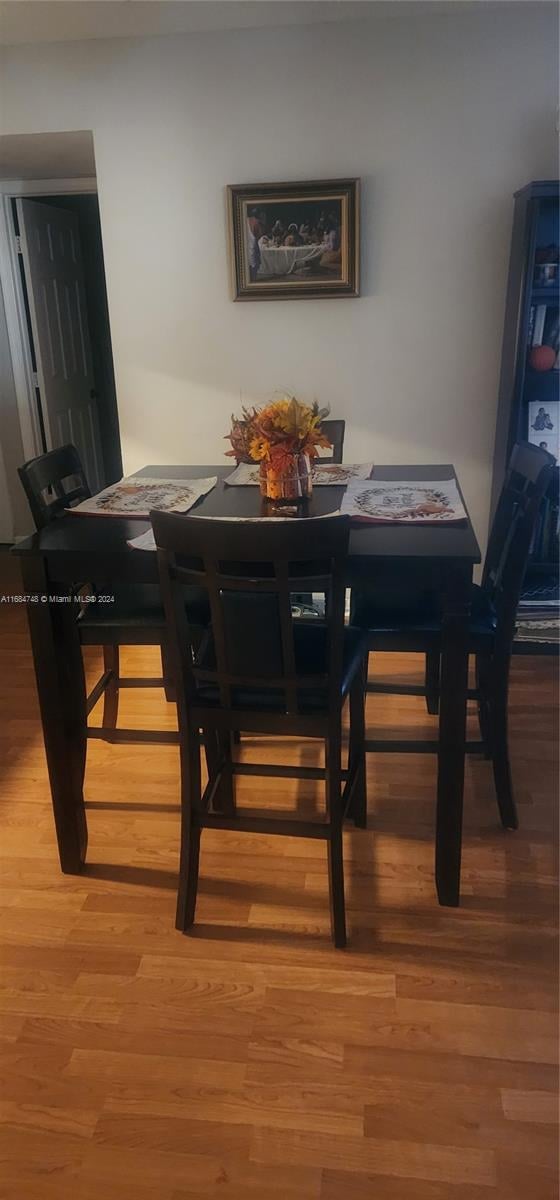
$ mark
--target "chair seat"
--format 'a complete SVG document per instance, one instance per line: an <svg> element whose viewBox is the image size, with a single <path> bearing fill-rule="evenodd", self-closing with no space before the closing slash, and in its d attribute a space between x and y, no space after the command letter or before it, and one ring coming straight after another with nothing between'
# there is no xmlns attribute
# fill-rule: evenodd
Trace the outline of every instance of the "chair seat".
<svg viewBox="0 0 560 1200"><path fill-rule="evenodd" d="M398 638L400 634L408 639L436 638L441 632L441 619L434 607L424 600L408 610L402 610L397 613L376 606L374 594L357 593L353 599L352 619L354 624L367 629L371 637L376 635ZM473 584L471 592L471 615L469 625L469 636L474 639L491 640L494 636L496 628L496 614L488 597L479 585Z"/></svg>
<svg viewBox="0 0 560 1200"><path fill-rule="evenodd" d="M114 602L89 602L79 620L80 628L83 640L90 640L90 635L94 635L96 630L100 633L114 627L120 629L161 631L165 626L165 617L159 585L155 584L140 584L136 585L108 587L106 595L114 596ZM203 588L189 587L186 591L186 608L189 619L193 625L204 626L208 624L210 615L207 593Z"/></svg>
<svg viewBox="0 0 560 1200"><path fill-rule="evenodd" d="M298 676L326 674L327 669L327 628L323 625L293 624L296 672ZM341 705L348 694L353 681L360 670L368 650L368 632L348 626L344 631L343 667L340 699ZM278 689L267 687L265 676L262 687L232 689L232 708L285 712L284 692ZM328 707L328 693L326 689L300 690L298 694L298 708L303 713L326 712ZM197 690L200 704L211 707L219 706L218 688L212 683L201 683ZM215 670L215 657L213 641L211 635L206 638L196 665L206 670Z"/></svg>

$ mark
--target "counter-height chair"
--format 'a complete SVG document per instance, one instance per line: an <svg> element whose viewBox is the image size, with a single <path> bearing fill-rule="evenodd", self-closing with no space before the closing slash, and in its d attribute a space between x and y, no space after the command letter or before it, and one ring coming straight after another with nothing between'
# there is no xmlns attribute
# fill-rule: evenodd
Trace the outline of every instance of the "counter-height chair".
<svg viewBox="0 0 560 1200"><path fill-rule="evenodd" d="M88 736L114 741L175 741L177 737L167 731L117 729L119 688L163 687L169 700L174 699L168 662L165 629L165 618L158 585L109 586L116 602L109 604L97 604L88 600L95 592L96 585L103 585L106 581L75 581L74 594L83 593L83 603L77 607L80 640L82 644L102 647L104 671L87 698L88 715L103 696L103 715L101 727L88 727ZM25 463L18 471L37 530L64 516L65 511L92 496L78 451L69 443ZM161 648L163 678L123 677L120 673L119 648L123 645L155 645ZM188 599L191 609L191 619L202 627L208 620L207 596L200 592L190 592Z"/></svg>
<svg viewBox="0 0 560 1200"><path fill-rule="evenodd" d="M321 422L321 429L332 444L332 452L323 452L317 460L318 464L329 463L342 464L343 456L345 429L345 421L341 419L328 419ZM313 594L296 593L291 599L298 616L305 619L310 618L314 619L319 615L313 608Z"/></svg>
<svg viewBox="0 0 560 1200"><path fill-rule="evenodd" d="M327 451L322 453L318 461L321 463L326 463L330 462L340 464L343 460L343 456L345 429L345 421L342 419L328 419L321 422L321 427L322 431L332 444L332 452ZM237 465L242 460L236 459Z"/></svg>
<svg viewBox="0 0 560 1200"><path fill-rule="evenodd" d="M468 692L469 699L477 700L481 742L467 742L467 752L483 751L492 761L497 800L501 821L505 828L517 829L518 819L513 792L508 745L508 683L517 608L541 502L550 485L555 467L555 458L544 450L529 443L519 443L514 447L492 524L481 584L472 586L469 650L476 662L476 687ZM426 655L426 687L394 686L380 682L368 681L367 690L373 692L426 695L430 712L438 712L441 628L437 614L426 612L426 605L419 604L415 611L393 613L380 611L379 598L372 589L369 595L362 591L352 593L352 622L368 631L370 651L420 652ZM397 740L391 743L368 740L368 750L419 751L423 744ZM437 744L427 743L427 749L437 749Z"/></svg>
<svg viewBox="0 0 560 1200"><path fill-rule="evenodd" d="M344 440L345 432L345 421L341 419L328 419L321 422L321 429L332 444L332 453L322 453L318 461L322 463L332 462L338 464L342 463L343 459Z"/></svg>
<svg viewBox="0 0 560 1200"><path fill-rule="evenodd" d="M342 842L344 814L352 815L357 826L366 826L366 788L364 738L364 695L367 637L360 631L344 627L344 575L350 525L345 517L287 522L234 522L151 512L177 699L181 754L182 828L176 927L186 932L195 916L201 830L210 828L323 839L327 845L332 937L337 948L346 945ZM316 821L288 818L275 811L236 807L235 778L246 775L324 780L326 796L325 817ZM322 739L325 749L325 768L234 762L231 733L240 732ZM326 593L328 601L325 623L297 623L292 616L291 595L298 586ZM192 632L184 602L185 588L194 586L206 589L212 620L200 645ZM350 709L348 769L341 768L342 710L348 696ZM203 729L209 779L202 791L199 729Z"/></svg>

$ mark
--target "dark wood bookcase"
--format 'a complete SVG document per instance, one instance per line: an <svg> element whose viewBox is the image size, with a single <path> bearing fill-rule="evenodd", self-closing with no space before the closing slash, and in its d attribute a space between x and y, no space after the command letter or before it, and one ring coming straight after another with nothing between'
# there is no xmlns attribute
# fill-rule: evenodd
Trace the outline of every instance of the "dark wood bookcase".
<svg viewBox="0 0 560 1200"><path fill-rule="evenodd" d="M560 194L558 181L533 181L515 194L509 273L507 288L493 473L491 511L493 515L513 445L521 439L543 443L559 460L560 392L560 334L559 241ZM539 592L549 601L558 582L558 528L559 468L542 506L526 576L520 611L525 599L532 598L536 618ZM546 649L540 634L541 649Z"/></svg>

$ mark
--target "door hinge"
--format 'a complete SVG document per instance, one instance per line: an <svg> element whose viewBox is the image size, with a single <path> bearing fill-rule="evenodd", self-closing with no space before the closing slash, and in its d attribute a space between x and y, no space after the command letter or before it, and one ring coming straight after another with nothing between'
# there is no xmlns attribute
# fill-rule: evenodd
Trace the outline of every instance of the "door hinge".
<svg viewBox="0 0 560 1200"><path fill-rule="evenodd" d="M18 255L22 255L21 238L19 235L15 235L15 239L16 251Z"/></svg>
<svg viewBox="0 0 560 1200"><path fill-rule="evenodd" d="M39 380L37 372L32 372L32 381L34 388L38 389L39 387Z"/></svg>

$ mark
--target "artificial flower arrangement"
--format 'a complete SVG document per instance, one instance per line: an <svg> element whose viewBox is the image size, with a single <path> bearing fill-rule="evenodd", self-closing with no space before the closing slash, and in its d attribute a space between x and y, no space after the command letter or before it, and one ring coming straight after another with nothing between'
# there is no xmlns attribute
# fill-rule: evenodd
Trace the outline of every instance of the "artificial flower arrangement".
<svg viewBox="0 0 560 1200"><path fill-rule="evenodd" d="M312 489L311 465L320 447L331 448L331 443L321 429L321 423L328 414L328 408L320 408L316 401L311 405L304 404L292 396L286 396L260 408L242 408L242 416L238 418L232 415L232 428L229 437L233 448L226 453L236 458L238 462L252 462L260 464L261 493L269 499L291 501L308 497Z"/></svg>

